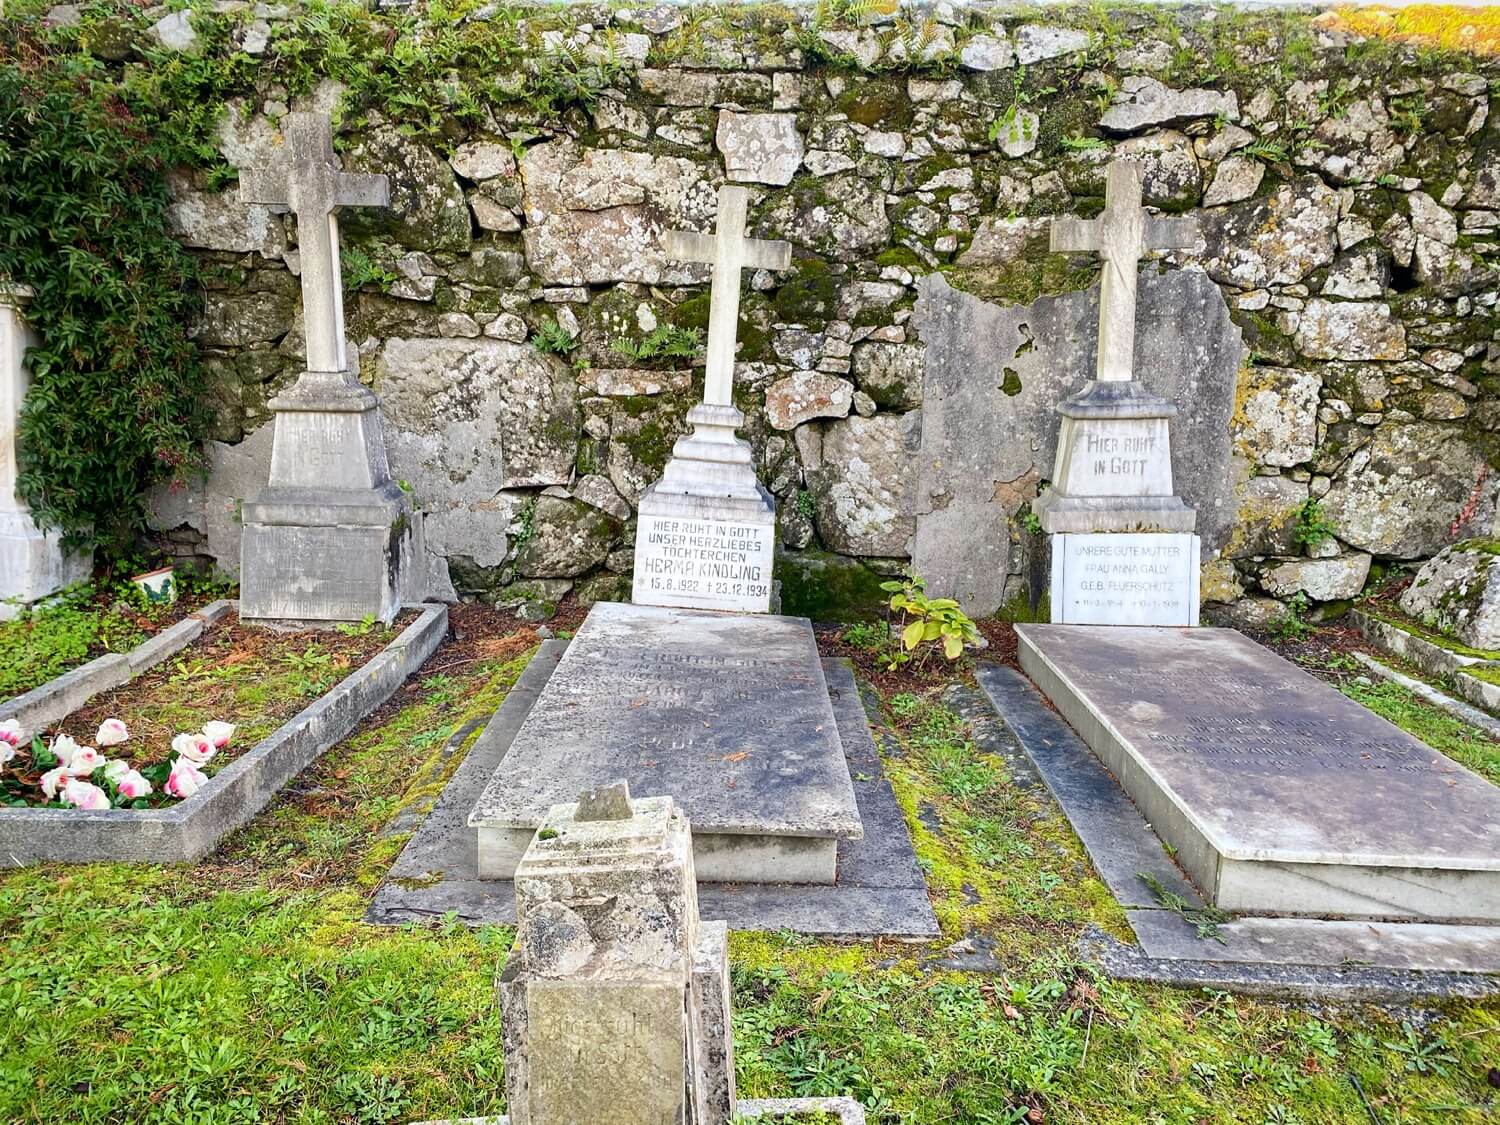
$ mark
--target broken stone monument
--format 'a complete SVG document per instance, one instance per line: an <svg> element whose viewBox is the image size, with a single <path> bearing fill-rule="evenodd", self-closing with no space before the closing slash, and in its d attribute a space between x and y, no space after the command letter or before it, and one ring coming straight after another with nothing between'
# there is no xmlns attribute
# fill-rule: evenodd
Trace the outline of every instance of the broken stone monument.
<svg viewBox="0 0 1500 1125"><path fill-rule="evenodd" d="M776 502L755 476L751 447L735 433L745 417L731 400L742 269L785 269L790 263L790 244L744 237L749 192L743 187L724 185L719 190L715 233L669 232L666 240L669 257L713 265L704 400L688 412L694 431L678 440L660 481L648 488L640 499L632 595L636 604L768 613L771 604Z"/></svg>
<svg viewBox="0 0 1500 1125"><path fill-rule="evenodd" d="M0 621L12 618L23 608L91 575L92 555L64 552L58 533L39 528L16 488L18 474L17 447L20 413L30 380L24 353L35 342L21 312L32 295L30 288L0 281Z"/></svg>
<svg viewBox="0 0 1500 1125"><path fill-rule="evenodd" d="M865 1120L860 1106L848 1099L813 1099L776 1103L736 1102L726 924L699 920L692 840L688 820L670 797L632 799L623 780L584 791L577 803L553 805L531 840L516 872L517 931L515 944L499 979L507 1100L511 1125L726 1125L735 1114L754 1118L774 1108L776 1120L797 1120L797 1111L818 1111L849 1125Z"/></svg>
<svg viewBox="0 0 1500 1125"><path fill-rule="evenodd" d="M1150 216L1141 207L1141 171L1135 163L1118 160L1106 169L1106 208L1096 220L1062 219L1052 224L1051 249L1055 252L1097 251L1103 259L1095 380L1058 406L1062 421L1050 487L1032 506L1052 540L1051 621L1066 624L1196 625L1199 615L1199 540L1194 533L1196 514L1173 490L1169 424L1178 408L1133 380L1138 262L1146 250L1191 247L1197 236L1191 221Z"/></svg>
<svg viewBox="0 0 1500 1125"><path fill-rule="evenodd" d="M402 602L418 595L416 530L410 502L389 471L377 396L358 382L357 358L351 362L344 332L337 210L346 206L381 207L390 203L387 176L343 172L333 149L330 120L320 113L290 113L282 121L285 144L268 169L242 174L240 199L297 215L307 367L294 386L269 401L276 416L268 487L243 505L240 591L241 616L245 620L339 621L394 618Z"/></svg>

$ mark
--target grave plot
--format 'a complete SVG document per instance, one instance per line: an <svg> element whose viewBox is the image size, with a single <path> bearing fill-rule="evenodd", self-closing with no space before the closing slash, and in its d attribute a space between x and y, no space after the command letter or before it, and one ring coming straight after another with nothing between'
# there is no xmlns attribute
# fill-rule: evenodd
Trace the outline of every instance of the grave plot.
<svg viewBox="0 0 1500 1125"><path fill-rule="evenodd" d="M446 627L445 607L410 606L393 626L366 624L331 631L277 632L241 625L231 601L207 607L86 677L87 665L11 703L0 729L0 852L10 866L42 861L130 860L167 862L195 860L264 807L280 787L383 702L438 645Z"/></svg>

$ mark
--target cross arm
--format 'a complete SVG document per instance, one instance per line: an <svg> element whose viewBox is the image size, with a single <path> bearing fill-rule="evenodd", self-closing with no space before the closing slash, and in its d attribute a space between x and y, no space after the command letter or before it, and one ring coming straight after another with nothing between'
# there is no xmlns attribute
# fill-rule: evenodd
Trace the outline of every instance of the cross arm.
<svg viewBox="0 0 1500 1125"><path fill-rule="evenodd" d="M389 180L385 174L360 173L342 173L338 175L336 201L339 206L384 207L390 204Z"/></svg>
<svg viewBox="0 0 1500 1125"><path fill-rule="evenodd" d="M238 195L241 203L266 205L286 209L289 205L289 189L287 169L273 166L265 169L241 172Z"/></svg>
<svg viewBox="0 0 1500 1125"><path fill-rule="evenodd" d="M781 270L789 268L791 258L791 244L783 240L746 239L745 244L744 265L749 268L760 268Z"/></svg>
<svg viewBox="0 0 1500 1125"><path fill-rule="evenodd" d="M710 263L715 262L716 240L714 235L695 232L675 231L666 231L664 237L666 253L669 257L682 261Z"/></svg>
<svg viewBox="0 0 1500 1125"><path fill-rule="evenodd" d="M1053 220L1050 230L1050 251L1058 252L1098 251L1102 245L1098 230L1098 225L1095 221L1075 218L1062 218Z"/></svg>
<svg viewBox="0 0 1500 1125"><path fill-rule="evenodd" d="M1147 249L1190 249L1196 246L1199 235L1197 220L1186 218L1149 216L1146 221L1144 242Z"/></svg>

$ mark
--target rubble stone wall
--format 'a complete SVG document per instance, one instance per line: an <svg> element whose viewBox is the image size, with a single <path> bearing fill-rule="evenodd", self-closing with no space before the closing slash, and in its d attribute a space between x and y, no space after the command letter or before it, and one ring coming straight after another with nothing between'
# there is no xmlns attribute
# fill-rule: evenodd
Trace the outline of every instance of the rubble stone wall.
<svg viewBox="0 0 1500 1125"><path fill-rule="evenodd" d="M1227 454L1199 463L1179 447L1179 472L1208 472L1223 503L1206 546L1205 597L1230 601L1245 591L1339 603L1387 567L1429 557L1457 538L1492 532L1500 379L1496 318L1500 169L1496 61L1357 38L1323 15L1172 9L1006 13L942 4L898 19L838 20L830 9L548 9L516 25L536 40L536 66L601 67L606 80L561 113L495 97L414 129L398 104L353 104L333 79L302 95L284 85L276 63L280 9L254 9L230 47L263 61L253 94L233 99L218 134L223 161L239 170L266 160L286 110L316 104L336 110L345 166L391 176L392 212L345 217L346 306L362 378L381 394L392 465L423 513L436 593L531 603L624 596L628 588L635 501L659 474L702 382L690 335L707 327L707 268L666 258L663 231L711 228L716 187L728 179L752 186L751 233L793 243L791 270L746 274L735 389L762 480L777 497L787 608L833 616L872 605L878 580L910 560L935 497L922 495L923 390L954 373L930 369L944 318L913 311L928 274L985 307L1025 310L1096 283L1096 259L1047 253L1048 219L1101 210L1103 166L1119 156L1143 163L1148 204L1199 218L1202 247L1162 259L1215 283L1192 307L1149 310L1233 339L1223 403L1182 403L1228 428ZM157 527L176 550L234 569L238 555L237 503L266 479L269 398L298 375L301 354L294 222L237 200L222 178L184 170L174 184L179 237L219 269L195 334L213 371L214 419L204 486L157 497ZM967 451L990 507L981 527L945 526L952 552L982 538L1003 575L979 610L1023 594L1036 545L1027 505L1049 473L1052 394L1017 397L1026 416L996 435L992 483L985 450ZM1015 397L1023 388L1013 356L1034 346L1023 314L1005 321L1015 337L963 373Z"/></svg>

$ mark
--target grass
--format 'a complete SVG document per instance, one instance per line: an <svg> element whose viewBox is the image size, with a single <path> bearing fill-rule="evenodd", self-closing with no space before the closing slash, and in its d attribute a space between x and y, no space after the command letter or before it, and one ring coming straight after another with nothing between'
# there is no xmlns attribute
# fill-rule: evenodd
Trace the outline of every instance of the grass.
<svg viewBox="0 0 1500 1125"><path fill-rule="evenodd" d="M504 645L459 667L446 649L382 713L299 777L278 802L193 869L121 865L34 868L0 875L0 1121L375 1124L503 1111L502 1047L492 981L512 938L505 928L469 929L446 919L391 930L362 923L366 901L405 839L389 829L400 809L432 800L460 758L450 745L503 699L527 659ZM1124 921L1046 793L1018 788L934 690L886 699L895 732L882 753L931 880L944 936L929 946L824 943L790 933L732 935L737 1071L743 1097L853 1094L883 1123L1081 1123L1115 1125L1476 1123L1493 1119L1486 1077L1500 1050L1500 1004L1454 1004L1428 1011L1297 1005L1111 981L1075 957L1073 941L1088 923L1118 930ZM993 973L954 973L935 963L958 938L982 944L998 962ZM1427 732L1427 715L1392 712Z"/></svg>
<svg viewBox="0 0 1500 1125"><path fill-rule="evenodd" d="M0 701L24 693L89 660L108 652L125 652L146 638L133 613L122 608L101 611L91 603L94 591L88 586L73 589L49 606L32 610L10 621L0 622Z"/></svg>

